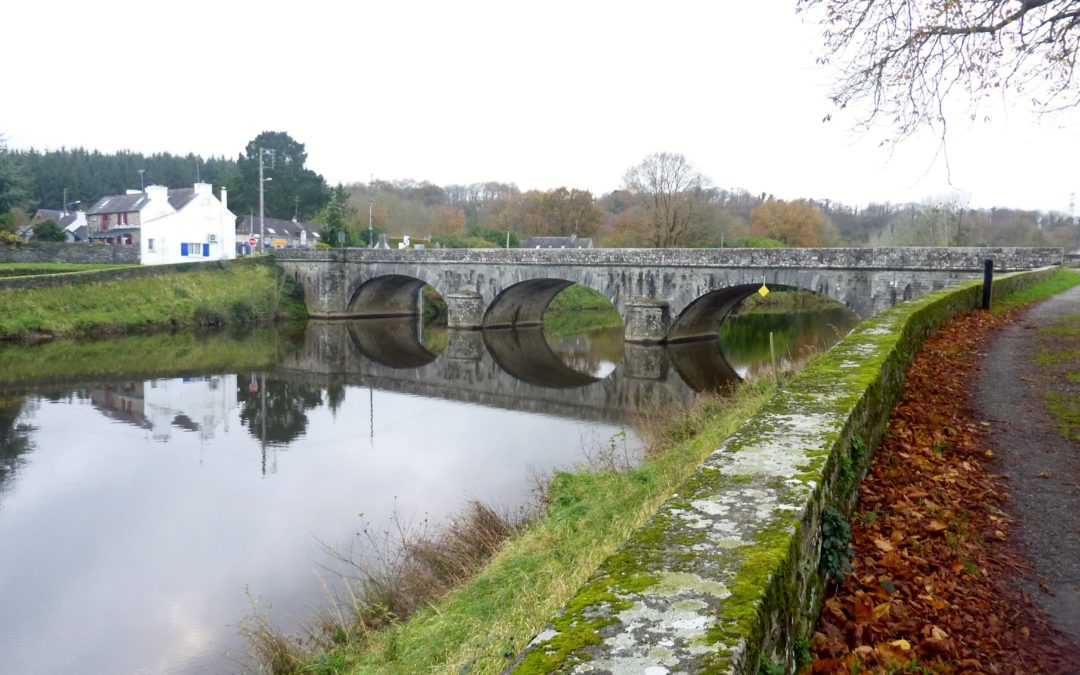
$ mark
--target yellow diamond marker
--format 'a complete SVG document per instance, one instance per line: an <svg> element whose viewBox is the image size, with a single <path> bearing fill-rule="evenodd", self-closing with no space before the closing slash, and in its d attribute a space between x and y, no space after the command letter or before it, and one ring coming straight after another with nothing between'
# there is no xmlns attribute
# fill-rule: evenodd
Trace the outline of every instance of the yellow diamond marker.
<svg viewBox="0 0 1080 675"><path fill-rule="evenodd" d="M769 290L765 284L763 283L762 285L757 292L763 298L768 295L770 291Z"/></svg>

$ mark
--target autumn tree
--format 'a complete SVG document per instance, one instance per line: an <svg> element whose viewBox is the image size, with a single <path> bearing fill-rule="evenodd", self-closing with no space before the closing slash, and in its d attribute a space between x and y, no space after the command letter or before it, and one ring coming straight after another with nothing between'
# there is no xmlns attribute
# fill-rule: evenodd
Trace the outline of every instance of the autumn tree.
<svg viewBox="0 0 1080 675"><path fill-rule="evenodd" d="M770 199L751 211L750 215L751 227L750 232L751 236L775 239L783 242L792 247L815 247L821 245L822 236L826 228L826 222L820 210L805 200L787 202L783 200Z"/></svg>
<svg viewBox="0 0 1080 675"><path fill-rule="evenodd" d="M1029 100L1034 109L1044 112L1080 103L1080 82L1073 75L1080 38L1080 2L1071 0L798 0L798 11L816 14L824 26L825 61L835 60L843 71L830 96L841 110L855 103L868 103L868 111L860 121L867 125L881 115L889 119L902 139L923 126L945 130L945 100L955 93L968 97L973 117L981 100L1008 92Z"/></svg>
<svg viewBox="0 0 1080 675"><path fill-rule="evenodd" d="M434 229L434 234L453 235L463 235L466 230L466 221L464 212L458 207L450 205L444 205L436 210L433 216L432 221Z"/></svg>
<svg viewBox="0 0 1080 675"><path fill-rule="evenodd" d="M703 191L709 181L691 165L682 154L664 152L650 155L639 164L629 169L624 176L625 189L634 195L646 216L646 244L652 247L672 247L685 245L695 221L698 210L705 197Z"/></svg>

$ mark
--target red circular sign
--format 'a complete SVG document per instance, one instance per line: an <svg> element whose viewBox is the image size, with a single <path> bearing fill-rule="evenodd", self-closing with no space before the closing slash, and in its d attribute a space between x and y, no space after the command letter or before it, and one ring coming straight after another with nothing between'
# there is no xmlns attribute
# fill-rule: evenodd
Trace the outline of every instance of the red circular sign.
<svg viewBox="0 0 1080 675"><path fill-rule="evenodd" d="M253 236L248 239L248 244L251 246L255 246L258 242L259 241Z"/></svg>

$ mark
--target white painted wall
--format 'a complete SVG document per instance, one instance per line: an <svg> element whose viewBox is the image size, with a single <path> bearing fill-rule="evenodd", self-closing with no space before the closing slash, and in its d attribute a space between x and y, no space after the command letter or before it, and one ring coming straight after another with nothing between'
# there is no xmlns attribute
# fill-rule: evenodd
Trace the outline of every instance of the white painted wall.
<svg viewBox="0 0 1080 675"><path fill-rule="evenodd" d="M235 258L235 216L212 192L212 186L205 183L195 183L196 196L178 211L166 213L155 218L142 220L140 248L142 264L147 265L227 259ZM158 200L156 195L151 197L151 205ZM188 255L183 255L186 242Z"/></svg>

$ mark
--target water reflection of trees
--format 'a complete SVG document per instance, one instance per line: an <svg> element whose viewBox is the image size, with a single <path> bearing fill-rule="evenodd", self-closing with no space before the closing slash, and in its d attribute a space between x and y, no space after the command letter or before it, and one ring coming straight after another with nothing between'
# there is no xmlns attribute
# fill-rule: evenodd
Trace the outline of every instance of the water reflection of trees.
<svg viewBox="0 0 1080 675"><path fill-rule="evenodd" d="M237 377L237 399L240 409L240 420L252 436L268 444L286 445L305 434L309 422L306 412L327 403L332 412L336 412L344 400L345 387L338 383L325 388L299 383L256 376L250 378ZM257 389L250 386L253 382L257 384Z"/></svg>
<svg viewBox="0 0 1080 675"><path fill-rule="evenodd" d="M23 456L34 448L30 434L36 428L21 420L25 398L21 396L0 394L0 498L4 494L16 470L24 461Z"/></svg>
<svg viewBox="0 0 1080 675"><path fill-rule="evenodd" d="M838 309L815 312L749 314L729 317L720 325L720 341L724 354L732 365L750 367L769 363L770 351L768 336L771 332L777 357L801 358L815 351L824 351L858 323L858 317L844 307Z"/></svg>

